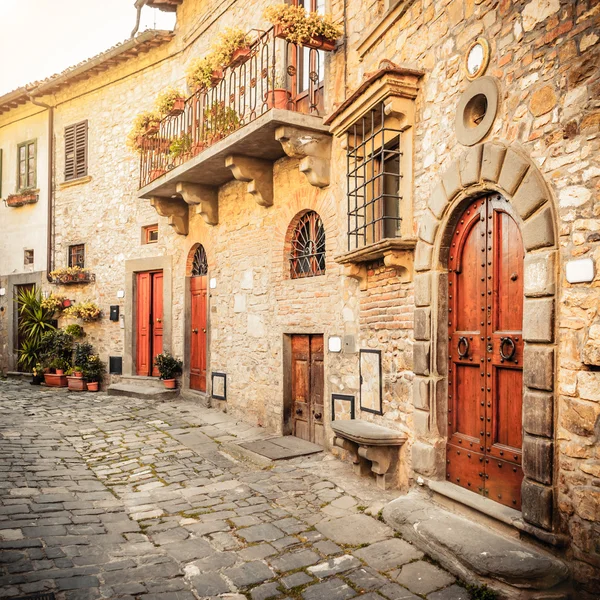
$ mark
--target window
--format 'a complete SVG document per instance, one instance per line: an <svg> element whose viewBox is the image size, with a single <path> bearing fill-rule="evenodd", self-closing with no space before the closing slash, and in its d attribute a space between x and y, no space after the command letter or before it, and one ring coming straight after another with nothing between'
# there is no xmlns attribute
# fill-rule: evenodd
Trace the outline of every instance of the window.
<svg viewBox="0 0 600 600"><path fill-rule="evenodd" d="M143 239L142 243L145 244L155 243L158 242L158 224L154 224L142 228L142 234L143 232L142 239Z"/></svg>
<svg viewBox="0 0 600 600"><path fill-rule="evenodd" d="M32 249L25 249L24 252L24 266L25 268L29 267L33 268L34 262L34 250Z"/></svg>
<svg viewBox="0 0 600 600"><path fill-rule="evenodd" d="M18 185L18 190L22 190L28 188L34 188L36 185L36 140L26 142L22 143L17 146L18 175L17 179Z"/></svg>
<svg viewBox="0 0 600 600"><path fill-rule="evenodd" d="M310 211L301 216L292 234L290 260L290 274L292 279L322 275L325 271L325 231L320 217L315 211Z"/></svg>
<svg viewBox="0 0 600 600"><path fill-rule="evenodd" d="M196 249L193 259L191 274L192 277L206 276L208 272L207 258L204 247L200 244Z"/></svg>
<svg viewBox="0 0 600 600"><path fill-rule="evenodd" d="M348 249L352 250L400 235L401 169L401 136L400 129L386 122L386 114L383 102L358 120L348 132L347 170L348 174Z"/></svg>
<svg viewBox="0 0 600 600"><path fill-rule="evenodd" d="M84 244L78 244L69 246L68 263L68 267L73 267L77 266L83 268L85 264L85 248Z"/></svg>
<svg viewBox="0 0 600 600"><path fill-rule="evenodd" d="M70 126L65 128L65 181L81 178L87 175L87 148L88 126L87 120Z"/></svg>

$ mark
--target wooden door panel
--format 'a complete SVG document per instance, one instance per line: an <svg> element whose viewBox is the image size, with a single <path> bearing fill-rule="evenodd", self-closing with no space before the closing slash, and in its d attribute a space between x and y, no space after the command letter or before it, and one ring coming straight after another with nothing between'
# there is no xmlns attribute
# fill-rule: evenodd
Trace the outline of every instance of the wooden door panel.
<svg viewBox="0 0 600 600"><path fill-rule="evenodd" d="M324 403L324 343L323 336L319 335L312 335L310 338L311 361L310 362L310 396L312 429L310 433L311 441L322 446L324 442L324 420L325 416Z"/></svg>
<svg viewBox="0 0 600 600"><path fill-rule="evenodd" d="M522 377L523 263L524 251L520 231L502 196L495 195L474 202L466 209L456 226L450 246L448 302L449 339L447 479L513 508L520 508L522 425ZM473 485L477 477L480 484Z"/></svg>
<svg viewBox="0 0 600 600"><path fill-rule="evenodd" d="M310 364L310 340L308 335L296 335L292 337L292 403L293 435L302 439L310 441L310 374L309 370Z"/></svg>
<svg viewBox="0 0 600 600"><path fill-rule="evenodd" d="M161 272L152 273L152 363L152 376L159 377L159 372L154 363L155 356L163 352L163 273Z"/></svg>
<svg viewBox="0 0 600 600"><path fill-rule="evenodd" d="M150 375L151 367L151 326L150 322L151 292L151 273L137 273L136 279L137 283L136 288L136 371L137 375L146 376Z"/></svg>
<svg viewBox="0 0 600 600"><path fill-rule="evenodd" d="M191 297L191 322L190 345L190 387L195 390L206 391L207 314L207 276L191 277L190 283Z"/></svg>

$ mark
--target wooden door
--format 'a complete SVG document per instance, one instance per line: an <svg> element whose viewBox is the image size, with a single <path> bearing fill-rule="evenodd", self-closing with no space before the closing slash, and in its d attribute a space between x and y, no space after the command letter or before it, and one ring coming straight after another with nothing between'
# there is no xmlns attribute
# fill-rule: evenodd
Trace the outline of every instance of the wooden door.
<svg viewBox="0 0 600 600"><path fill-rule="evenodd" d="M137 274L136 279L136 374L144 376L159 376L158 371L154 365L154 357L162 352L163 348L163 274L161 270L157 272L142 272Z"/></svg>
<svg viewBox="0 0 600 600"><path fill-rule="evenodd" d="M207 322L207 276L195 276L190 279L191 301L191 323L190 346L190 388L201 391L206 391L206 362L207 340L206 328Z"/></svg>
<svg viewBox="0 0 600 600"><path fill-rule="evenodd" d="M474 201L462 215L452 236L449 260L448 302L449 342L447 480L515 509L521 507L522 455L523 258L524 254L521 233L504 198L498 194Z"/></svg>
<svg viewBox="0 0 600 600"><path fill-rule="evenodd" d="M292 419L293 423L292 432L294 436L322 445L324 441L324 373L323 363L324 351L323 335L292 335Z"/></svg>

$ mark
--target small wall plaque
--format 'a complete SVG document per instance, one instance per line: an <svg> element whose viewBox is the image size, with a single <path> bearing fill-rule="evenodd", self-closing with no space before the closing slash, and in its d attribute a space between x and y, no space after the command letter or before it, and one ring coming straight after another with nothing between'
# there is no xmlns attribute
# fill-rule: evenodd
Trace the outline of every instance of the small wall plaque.
<svg viewBox="0 0 600 600"><path fill-rule="evenodd" d="M332 404L332 421L337 420L355 420L355 397L350 395L336 394L332 394L331 398Z"/></svg>
<svg viewBox="0 0 600 600"><path fill-rule="evenodd" d="M211 278L209 282L209 285L210 289L215 289L217 286L217 282L216 278Z"/></svg>
<svg viewBox="0 0 600 600"><path fill-rule="evenodd" d="M581 283L592 282L594 278L594 261L590 258L586 258L582 259L569 261L566 264L566 278L569 283Z"/></svg>
<svg viewBox="0 0 600 600"><path fill-rule="evenodd" d="M342 349L342 341L341 337L337 336L330 336L328 339L328 348L329 352L339 353Z"/></svg>
<svg viewBox="0 0 600 600"><path fill-rule="evenodd" d="M212 392L211 394L213 398L226 401L227 397L227 391L226 374L219 372L212 372L211 377L211 388Z"/></svg>

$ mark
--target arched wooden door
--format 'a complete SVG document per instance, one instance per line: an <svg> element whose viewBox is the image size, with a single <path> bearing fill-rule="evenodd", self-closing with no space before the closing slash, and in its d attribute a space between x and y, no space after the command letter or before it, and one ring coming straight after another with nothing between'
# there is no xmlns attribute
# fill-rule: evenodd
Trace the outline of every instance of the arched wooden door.
<svg viewBox="0 0 600 600"><path fill-rule="evenodd" d="M507 201L498 193L475 201L464 211L453 233L449 251L448 306L449 340L447 480L517 510L521 507L522 456L523 280L523 263L524 253L521 233L511 214Z"/></svg>
<svg viewBox="0 0 600 600"><path fill-rule="evenodd" d="M206 392L207 319L207 260L203 246L199 244L194 255L190 282L191 306L191 318L190 323L191 327L190 340L190 389Z"/></svg>

